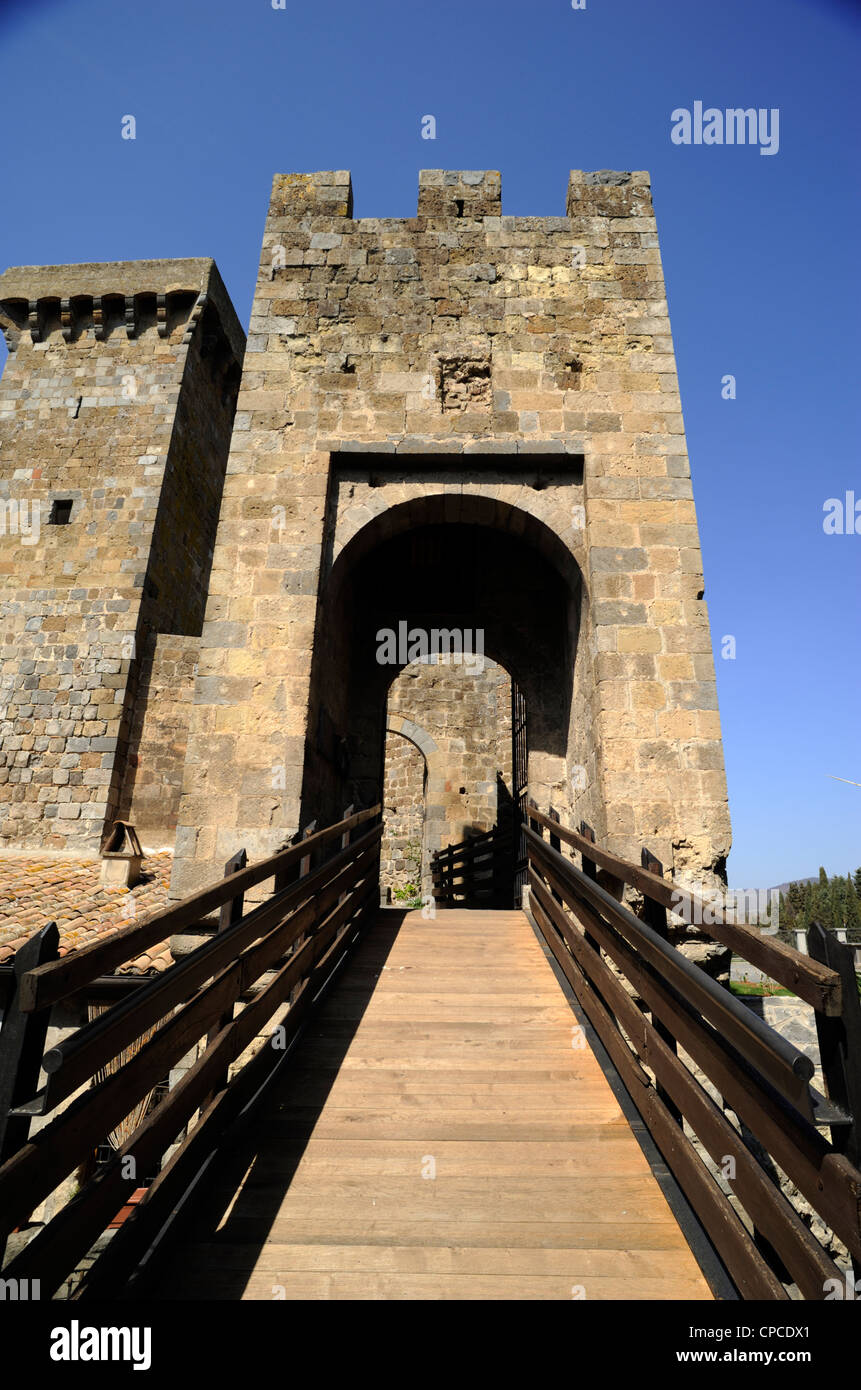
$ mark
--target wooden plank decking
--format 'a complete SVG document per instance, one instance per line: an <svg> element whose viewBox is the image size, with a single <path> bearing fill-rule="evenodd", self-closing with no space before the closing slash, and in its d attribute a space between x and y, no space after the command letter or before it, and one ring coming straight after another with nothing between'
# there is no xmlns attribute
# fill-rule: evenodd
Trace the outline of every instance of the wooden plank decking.
<svg viewBox="0 0 861 1390"><path fill-rule="evenodd" d="M382 912L276 1083L244 1150L210 1181L189 1242L178 1250L158 1296L173 1299L709 1299L710 1291L591 1050L573 1046L575 1019L523 913L452 911L426 922L419 913Z"/></svg>

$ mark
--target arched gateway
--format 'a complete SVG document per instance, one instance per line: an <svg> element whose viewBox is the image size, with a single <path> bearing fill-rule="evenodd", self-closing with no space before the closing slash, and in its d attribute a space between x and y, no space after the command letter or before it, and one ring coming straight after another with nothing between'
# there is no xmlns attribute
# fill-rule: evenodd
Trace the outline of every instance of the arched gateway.
<svg viewBox="0 0 861 1390"><path fill-rule="evenodd" d="M346 172L275 178L246 353L226 292L210 260L18 268L0 275L0 319L11 348L0 391L3 646L0 655L0 846L92 849L115 818L135 821L147 846L176 837L171 906L86 945L44 924L18 948L0 1036L0 1245L19 1239L3 1282L38 1280L43 1295L202 1297L584 1298L831 1297L845 1287L840 1250L860 1259L857 1078L846 1042L860 1029L851 951L817 927L806 957L676 886L722 870L730 843L726 790L699 546L648 177L642 173L571 174L566 217L503 218L497 173L422 173L417 218L357 221ZM814 1011L827 1098L812 1085L814 1062L717 982L733 951ZM379 886L417 844L434 902L404 913L379 908ZM128 1120L133 1132L45 1225L37 1210ZM127 1156L147 1185L128 1220ZM57 1022L94 999L99 1015L69 1032ZM168 941L176 960L144 981L138 973ZM131 992L105 991L105 975L131 965ZM174 1259L170 1243L200 1197L194 1228ZM636 1134L625 1124L619 1082L643 1121Z"/></svg>
<svg viewBox="0 0 861 1390"><path fill-rule="evenodd" d="M267 854L303 823L335 817L346 804L377 799L381 785L387 691L397 668L380 658L380 630L481 632L486 654L506 667L524 695L529 713L529 790L541 804L554 803L573 823L584 817L618 853L637 854L645 841L667 866L719 870L730 846L727 801L701 561L657 239L647 174L571 173L566 217L503 218L498 173L425 171L421 176L417 218L353 219L350 177L344 172L275 177L217 536L195 691L181 803L173 893L183 894L210 878L241 842L252 857Z"/></svg>
<svg viewBox="0 0 861 1390"><path fill-rule="evenodd" d="M11 349L0 387L3 538L16 552L2 583L0 845L95 850L116 816L136 823L148 848L176 843L172 895L181 897L219 874L239 846L256 861L305 825L380 799L387 691L410 652L382 655L381 629L476 643L509 673L526 704L529 732L528 794L576 823L585 818L613 851L636 858L645 843L669 870L722 871L731 835L699 543L648 175L572 172L565 217L503 217L498 173L423 171L415 218L355 219L347 172L275 176L247 345L211 260L15 268L0 276L0 321Z"/></svg>

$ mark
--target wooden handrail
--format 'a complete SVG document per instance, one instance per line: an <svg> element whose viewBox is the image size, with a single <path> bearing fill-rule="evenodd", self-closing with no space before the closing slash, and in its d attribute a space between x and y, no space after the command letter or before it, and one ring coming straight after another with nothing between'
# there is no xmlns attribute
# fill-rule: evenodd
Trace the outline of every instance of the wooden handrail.
<svg viewBox="0 0 861 1390"><path fill-rule="evenodd" d="M155 914L142 923L121 929L107 938L28 972L21 981L21 1010L28 1011L48 1007L71 994L97 975L107 973L145 949L199 922L209 914L248 889L297 865L311 852L379 814L382 807L378 804L336 823L256 864L251 865Z"/></svg>
<svg viewBox="0 0 861 1390"><path fill-rule="evenodd" d="M185 958L50 1050L42 1062L49 1080L41 1092L22 1099L12 1113L26 1123L34 1113L53 1117L0 1166L0 1237L21 1223L201 1038L201 1052L181 1080L137 1126L122 1148L7 1266L3 1277L40 1277L44 1292L54 1292L122 1205L129 1190L121 1159L132 1155L138 1164L152 1165L198 1110L207 1122L202 1131L197 1124L180 1144L179 1155L200 1150L203 1135L213 1135L238 1108L223 1103L225 1094L238 1094L247 1066L231 1079L227 1069L243 1054L278 1008L288 1006L282 1027L286 1039L294 1038L322 989L359 932L368 910L378 899L379 848L382 832L379 806L347 817L255 866L242 867L239 855L227 867L235 869L224 882L158 915L159 934L205 902L225 904L224 929ZM248 912L243 910L242 891L250 883L283 874L292 865L303 875ZM52 999L65 997L67 982L41 978L31 996L42 1004L28 1016L46 1022ZM102 1074L106 1063L154 1028L147 1040L113 1072L69 1101L87 1080ZM334 842L336 852L310 872L310 853ZM353 830L372 818L377 822L351 843ZM91 951L88 959L103 969L105 953ZM281 1053L274 1053L260 1065L277 1065Z"/></svg>
<svg viewBox="0 0 861 1390"><path fill-rule="evenodd" d="M708 910L706 933L730 948L744 959L762 970L818 1010L830 1015L840 1015L842 1008L842 987L839 973L748 926L729 922L710 904L705 904L682 884L675 884L596 845L581 834L554 821L532 805L528 811L528 817L551 831L567 844L619 879L660 904L691 926L701 925ZM680 891L691 900L691 909L687 914L677 900Z"/></svg>
<svg viewBox="0 0 861 1390"><path fill-rule="evenodd" d="M263 936L259 951L265 961L286 950L343 891L353 884L367 865L371 851L381 838L381 828L376 826L348 851L343 851L312 875L276 896L199 947L171 969L157 976L121 1003L102 1014L46 1053L42 1062L49 1079L43 1093L45 1110L51 1109L158 1020L166 1018L172 1008L190 998L196 989L241 953L248 963L245 974L252 983L266 967L255 953L254 941ZM289 913L290 934L282 925L277 939L271 929L283 923Z"/></svg>
<svg viewBox="0 0 861 1390"><path fill-rule="evenodd" d="M573 881L578 899L583 897L615 926L634 948L638 956L650 964L736 1046L800 1111L812 1119L807 1083L814 1074L814 1066L809 1057L777 1034L733 996L687 959L597 883L543 842L533 830L526 829L527 841L544 864L548 862L562 880Z"/></svg>
<svg viewBox="0 0 861 1390"><path fill-rule="evenodd" d="M692 1145L618 1031L616 1017L637 1044L637 1052L667 1087L713 1155L722 1163L729 1155L737 1165L737 1191L766 1215L765 1226L793 1266L800 1266L799 1284L813 1298L837 1267L808 1232L782 1195L752 1157L736 1131L636 1007L624 987L585 940L559 914L558 906L532 873L533 912L559 964L572 986L660 1147L672 1149L672 1167L744 1297L784 1301L787 1293L757 1250L754 1241L698 1157ZM792 1240L782 1238L788 1229Z"/></svg>
<svg viewBox="0 0 861 1390"><path fill-rule="evenodd" d="M842 990L844 1012L839 1019L832 1013L841 995L830 977L842 970L850 984L851 969L842 954L834 954L840 969L807 970L808 959L766 938L786 974L796 968L817 1005L817 1027L831 1048L821 1059L827 1083L830 1075L837 1091L827 1100L810 1086L814 1063L669 944L654 913L636 915L597 880L597 866L641 891L647 900L677 911L669 884L659 875L600 849L592 840L530 805L525 838L529 862L530 909L539 928L614 1063L633 1100L744 1298L786 1298L787 1291L689 1140L683 1120L720 1167L730 1155L735 1166L730 1186L755 1226L776 1251L805 1298L825 1298L829 1279L841 1279L838 1268L701 1083L705 1077L856 1259L861 1259L861 1173L854 1163L858 1116L848 1112L859 1092L857 1068L846 1059L846 1047L861 1037L861 1016L855 991ZM718 939L763 941L754 932L722 921L714 931L710 922L705 929ZM563 843L582 854L582 869L562 852ZM831 1126L831 1143L816 1127Z"/></svg>
<svg viewBox="0 0 861 1390"><path fill-rule="evenodd" d="M652 1010L653 1021L659 1016L699 1068L706 1074L750 1130L772 1154L799 1189L850 1246L858 1244L857 1183L850 1166L841 1162L835 1168L827 1163L832 1147L799 1113L788 1108L725 1043L721 1036L706 1026L700 1016L639 960L630 945L609 931L599 917L580 903L576 913ZM567 944L569 927L563 932Z"/></svg>
<svg viewBox="0 0 861 1390"><path fill-rule="evenodd" d="M473 896L497 892L499 881L498 873L501 867L510 863L514 845L511 831L497 826L490 831L473 836L434 852L431 859L431 870L434 898L444 905Z"/></svg>

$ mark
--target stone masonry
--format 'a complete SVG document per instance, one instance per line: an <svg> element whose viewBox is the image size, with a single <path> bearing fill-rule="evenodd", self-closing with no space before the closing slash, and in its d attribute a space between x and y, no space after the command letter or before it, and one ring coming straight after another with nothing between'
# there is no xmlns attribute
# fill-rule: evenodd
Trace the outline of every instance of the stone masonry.
<svg viewBox="0 0 861 1390"><path fill-rule="evenodd" d="M0 387L0 476L3 639L0 672L0 845L92 850L114 815L128 815L167 843L177 823L173 897L214 878L241 845L253 859L269 853L303 825L381 798L391 671L375 655L381 627L481 629L487 656L516 681L527 706L530 794L572 823L587 818L601 841L630 858L646 843L673 873L721 873L731 837L699 541L648 174L572 171L564 216L504 217L499 173L431 170L421 173L416 217L355 220L348 172L276 175L267 218L247 348L211 260L16 268L0 276L0 319L11 349ZM416 723L407 707L388 718Z"/></svg>
<svg viewBox="0 0 861 1390"><path fill-rule="evenodd" d="M530 792L574 821L584 816L612 849L635 857L646 842L670 869L721 871L731 838L700 551L655 221L647 173L571 173L565 216L503 217L499 173L423 171L416 218L354 220L347 172L276 175L266 227L202 637L179 821L173 893L184 894L215 874L240 844L254 857L267 853L313 816L336 815L358 789L371 795L382 783L386 686L375 679L363 612L387 600L392 619L428 608L406 564L410 537L427 527L453 547L447 572L466 575L477 537L499 580L487 651L514 673L530 708ZM492 599L481 585L487 567L472 586L468 618L480 620ZM393 562L362 588L385 549Z"/></svg>
<svg viewBox="0 0 861 1390"><path fill-rule="evenodd" d="M129 740L126 773L119 810L121 819L132 821L147 847L172 846L175 836L195 679L200 647L200 637L173 633L151 633L141 664L141 675Z"/></svg>
<svg viewBox="0 0 861 1390"><path fill-rule="evenodd" d="M423 888L423 846L425 822L426 766L423 752L410 738L391 728L386 734L385 755L385 777L383 795L384 828L381 849L380 884L383 901L388 890L404 890L409 884Z"/></svg>
<svg viewBox="0 0 861 1390"><path fill-rule="evenodd" d="M393 681L388 698L384 791L384 831L381 856L381 887L401 886L408 881L417 881L417 866L407 848L418 845L421 887L430 891L430 857L437 849L494 828L510 814L512 752L510 676L486 656L477 670L449 658L408 664Z"/></svg>
<svg viewBox="0 0 861 1390"><path fill-rule="evenodd" d="M128 809L128 741L146 708L149 673L142 687L140 673L158 633L199 636L245 339L212 260L190 260L15 268L0 276L0 320L11 350L0 385L0 765L0 844L93 851L120 808ZM185 731L176 741L172 778L179 776Z"/></svg>

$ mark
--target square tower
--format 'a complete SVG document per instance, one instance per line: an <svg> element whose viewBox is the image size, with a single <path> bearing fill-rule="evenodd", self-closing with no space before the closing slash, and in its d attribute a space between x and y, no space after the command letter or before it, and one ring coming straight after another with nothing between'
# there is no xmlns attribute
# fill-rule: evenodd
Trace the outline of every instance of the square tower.
<svg viewBox="0 0 861 1390"><path fill-rule="evenodd" d="M150 692L159 687L160 637L170 634L180 643L199 639L245 339L213 261L202 259L13 268L0 275L0 320L11 351L0 384L0 615L0 845L93 851L115 815L150 811L166 832L175 820L181 754L148 803L143 780L137 787L137 753ZM161 700L161 736L169 748L174 722Z"/></svg>
<svg viewBox="0 0 861 1390"><path fill-rule="evenodd" d="M571 824L584 817L613 850L632 857L646 842L668 867L720 870L729 847L727 796L699 542L649 178L645 172L571 172L565 216L503 217L498 171L430 171L421 175L416 218L355 220L348 172L276 175L266 226L202 638L178 834L173 893L186 893L213 875L240 845L254 858L269 853L301 824L379 795L386 682L374 668L374 630L432 610L486 627L489 654L514 675L530 710L529 790L541 806L552 803ZM433 593L420 589L418 570L435 576Z"/></svg>

